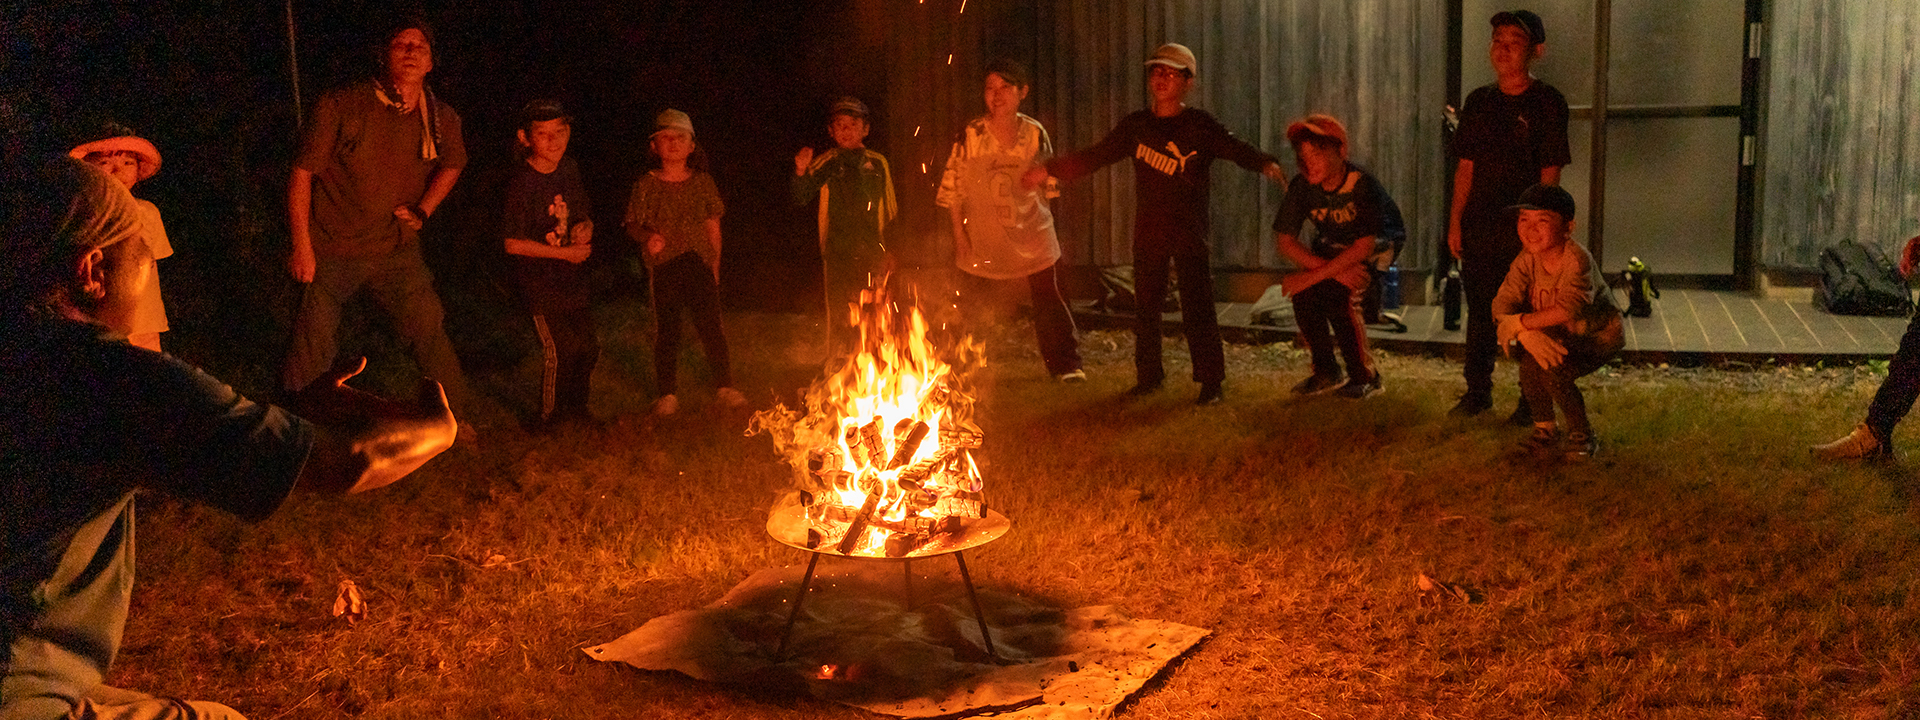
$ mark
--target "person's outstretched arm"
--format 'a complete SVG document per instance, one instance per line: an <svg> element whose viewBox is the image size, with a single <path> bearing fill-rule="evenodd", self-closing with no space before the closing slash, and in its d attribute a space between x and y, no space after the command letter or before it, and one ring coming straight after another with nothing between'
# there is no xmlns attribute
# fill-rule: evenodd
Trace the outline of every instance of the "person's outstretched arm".
<svg viewBox="0 0 1920 720"><path fill-rule="evenodd" d="M1034 163L1022 177L1023 188L1031 189L1039 187L1046 183L1050 176L1062 182L1070 182L1127 156L1133 151L1134 135L1127 118L1120 123L1096 144L1078 151L1064 154L1041 163Z"/></svg>
<svg viewBox="0 0 1920 720"><path fill-rule="evenodd" d="M423 377L416 400L410 404L397 402L346 386L345 382L365 368L364 358L350 371L330 371L291 398L287 408L315 426L315 441L296 486L328 494L349 494L379 488L399 480L453 445L456 435L456 421L439 383Z"/></svg>
<svg viewBox="0 0 1920 720"><path fill-rule="evenodd" d="M1216 156L1233 163L1247 170L1259 173L1275 183L1285 185L1288 181L1288 176L1276 158L1233 134L1215 119L1207 116L1209 126L1205 135L1209 151Z"/></svg>

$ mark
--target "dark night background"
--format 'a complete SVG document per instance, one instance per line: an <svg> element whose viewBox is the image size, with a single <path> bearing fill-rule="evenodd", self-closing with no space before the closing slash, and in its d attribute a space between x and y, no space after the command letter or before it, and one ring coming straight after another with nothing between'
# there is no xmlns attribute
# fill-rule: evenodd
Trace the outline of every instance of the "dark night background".
<svg viewBox="0 0 1920 720"><path fill-rule="evenodd" d="M690 113L726 203L724 294L734 307L775 310L810 309L819 284L812 211L788 204L786 183L793 153L803 144L826 147L825 108L839 94L857 94L885 113L881 39L856 30L853 4L804 2L541 2L500 0L406 5L298 0L292 4L301 109L327 90L373 74L381 32L402 13L420 13L435 27L435 69L427 81L462 117L470 161L456 188L430 223L423 241L448 310L447 330L473 373L506 367L534 348L503 280L496 216L513 155L516 110L530 98L557 97L576 115L571 150L587 180L599 232L592 264L597 295L610 298L644 292L644 273L618 225L629 185L647 166L646 143L655 113L670 106ZM162 337L170 352L211 369L247 392L270 391L299 291L283 269L286 247L284 193L298 132L285 3L248 1L54 2L9 3L0 27L0 115L13 148L66 150L75 131L106 118L127 124L160 147L164 169L134 191L161 207L176 254L159 265L173 330ZM342 353L367 352L381 340L380 313L359 312L343 331ZM886 149L885 126L877 124L868 144Z"/></svg>

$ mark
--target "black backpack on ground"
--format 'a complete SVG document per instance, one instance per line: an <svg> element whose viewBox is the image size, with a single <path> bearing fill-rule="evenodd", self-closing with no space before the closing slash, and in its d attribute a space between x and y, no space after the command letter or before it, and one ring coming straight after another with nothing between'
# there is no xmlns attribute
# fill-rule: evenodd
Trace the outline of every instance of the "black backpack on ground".
<svg viewBox="0 0 1920 720"><path fill-rule="evenodd" d="M1880 250L1854 241L1845 241L1824 249L1819 260L1823 279L1815 297L1816 302L1828 312L1839 315L1892 316L1907 316L1914 309L1904 278Z"/></svg>
<svg viewBox="0 0 1920 720"><path fill-rule="evenodd" d="M1134 284L1133 265L1104 267L1099 269L1099 279L1101 286L1101 296L1095 303L1095 307L1104 312L1119 314L1132 314L1137 306ZM1176 276L1170 272L1162 312L1178 312L1180 308Z"/></svg>

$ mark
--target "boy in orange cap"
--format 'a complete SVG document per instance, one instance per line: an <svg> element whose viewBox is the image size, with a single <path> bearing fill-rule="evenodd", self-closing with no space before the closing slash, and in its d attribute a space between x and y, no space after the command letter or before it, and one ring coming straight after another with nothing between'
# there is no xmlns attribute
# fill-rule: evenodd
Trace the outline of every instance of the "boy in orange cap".
<svg viewBox="0 0 1920 720"><path fill-rule="evenodd" d="M1404 223L1396 204L1372 175L1348 161L1347 134L1342 124L1330 115L1313 114L1291 124L1285 133L1299 159L1300 173L1292 178L1273 225L1278 251L1302 268L1282 278L1282 291L1292 299L1302 338L1312 354L1313 373L1292 389L1295 394L1314 395L1336 391L1345 398L1362 399L1382 391L1381 377L1368 350L1360 303L1371 278L1365 263L1375 250L1404 238ZM1310 220L1319 232L1311 250L1297 240L1302 225ZM1347 366L1345 384L1335 357L1336 345Z"/></svg>

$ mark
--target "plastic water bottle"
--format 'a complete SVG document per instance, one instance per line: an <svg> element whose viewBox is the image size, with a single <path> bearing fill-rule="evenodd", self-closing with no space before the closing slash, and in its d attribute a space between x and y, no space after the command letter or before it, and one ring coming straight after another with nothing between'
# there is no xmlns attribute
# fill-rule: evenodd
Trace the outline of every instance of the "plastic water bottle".
<svg viewBox="0 0 1920 720"><path fill-rule="evenodd" d="M1399 273L1397 264L1388 266L1385 272L1382 305L1383 309L1398 309L1402 306Z"/></svg>

